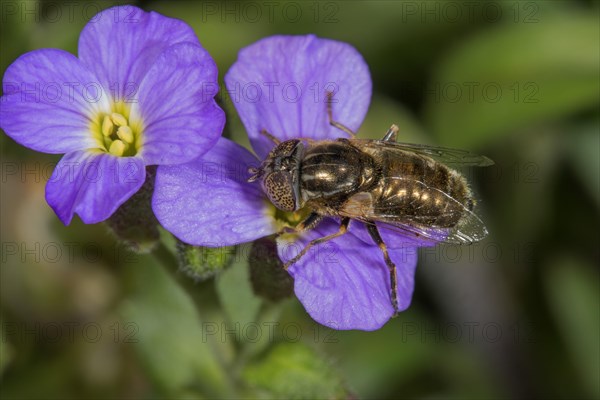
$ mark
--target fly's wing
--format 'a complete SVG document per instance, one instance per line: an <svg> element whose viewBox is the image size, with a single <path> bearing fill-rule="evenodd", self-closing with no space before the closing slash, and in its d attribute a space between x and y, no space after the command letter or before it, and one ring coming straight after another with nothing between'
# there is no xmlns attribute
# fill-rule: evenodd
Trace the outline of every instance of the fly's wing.
<svg viewBox="0 0 600 400"><path fill-rule="evenodd" d="M363 223L374 224L381 230L387 230L404 236L410 239L420 242L424 239L431 244L436 243L442 243L460 245L467 245L475 243L486 237L488 233L482 221L472 212L468 211L469 214L461 219L458 224L451 228L436 228L410 223L406 223L395 221L390 221L375 219L360 219Z"/></svg>
<svg viewBox="0 0 600 400"><path fill-rule="evenodd" d="M388 141L364 139L349 139L350 142L361 148L367 148L375 150L384 148L391 151L405 152L409 152L425 156L440 162L449 166L457 167L466 166L489 166L495 164L492 160L484 156L475 154L465 150L454 149L420 144L413 144Z"/></svg>
<svg viewBox="0 0 600 400"><path fill-rule="evenodd" d="M371 195L367 193L360 193L350 198L350 206L346 206L341 209L340 215L355 219L367 224L374 224L381 229L389 230L418 241L425 239L435 242L454 244L470 244L482 240L488 232L480 218L462 204L447 193L427 185L420 181L410 179L412 185L416 186L422 192L429 192L436 191L440 193L457 206L461 215L456 225L451 228L422 223L424 218L430 219L430 216L422 215L412 215L404 214L397 207L387 206L381 206L373 207ZM407 178L397 177L388 177L383 180L407 180Z"/></svg>

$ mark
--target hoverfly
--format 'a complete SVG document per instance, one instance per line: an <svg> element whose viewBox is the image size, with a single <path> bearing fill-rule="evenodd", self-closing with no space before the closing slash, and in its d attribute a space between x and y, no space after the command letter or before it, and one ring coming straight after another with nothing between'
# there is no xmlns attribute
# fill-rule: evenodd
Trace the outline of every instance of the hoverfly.
<svg viewBox="0 0 600 400"><path fill-rule="evenodd" d="M482 239L488 234L484 224L473 212L475 201L464 177L449 166L488 166L494 163L486 157L461 150L395 142L399 128L393 124L381 140L357 139L352 130L332 118L332 93L327 92L327 113L330 124L350 135L350 139L342 138L334 140L290 139L282 142L265 130L260 132L274 142L275 146L258 168L251 168L249 182L260 180L264 192L276 208L290 212L307 207L310 211L308 217L290 231L299 232L315 227L324 217L338 217L342 220L338 232L309 242L299 254L283 265L286 269L306 254L311 247L346 234L351 220L358 220L364 223L371 237L381 250L386 264L390 272L391 300L395 313L398 312L397 298L396 267L389 256L387 248L378 230L382 227L392 229L408 237L430 239L437 242L456 244L470 244Z"/></svg>

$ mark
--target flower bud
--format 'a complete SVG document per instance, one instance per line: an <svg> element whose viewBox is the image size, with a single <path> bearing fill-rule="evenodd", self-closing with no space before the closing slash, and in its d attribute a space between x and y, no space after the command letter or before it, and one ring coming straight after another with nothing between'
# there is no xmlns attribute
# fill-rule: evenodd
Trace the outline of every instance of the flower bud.
<svg viewBox="0 0 600 400"><path fill-rule="evenodd" d="M159 239L158 221L154 215L151 205L151 200L154 187L154 182L156 171L156 166L148 166L146 169L146 179L140 190L118 208L116 212L106 221L107 225L115 236L119 240L130 249L138 253L147 253L153 250Z"/></svg>
<svg viewBox="0 0 600 400"><path fill-rule="evenodd" d="M255 294L272 301L278 301L290 296L293 291L293 279L284 268L282 262L279 258L277 251L277 246L273 237L266 237L253 241L249 256L250 278Z"/></svg>
<svg viewBox="0 0 600 400"><path fill-rule="evenodd" d="M179 264L179 269L187 275L197 281L201 281L206 280L216 275L230 265L233 260L235 251L235 247L231 246L215 248L196 246L190 245L179 240L178 239L176 245Z"/></svg>

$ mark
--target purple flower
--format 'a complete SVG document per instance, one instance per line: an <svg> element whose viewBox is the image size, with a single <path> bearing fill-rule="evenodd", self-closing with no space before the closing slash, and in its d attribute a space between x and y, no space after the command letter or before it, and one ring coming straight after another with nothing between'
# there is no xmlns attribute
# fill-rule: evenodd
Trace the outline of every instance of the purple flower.
<svg viewBox="0 0 600 400"><path fill-rule="evenodd" d="M43 49L30 52L18 58L6 71L3 80L4 95L1 100L0 126L15 141L34 150L54 154L66 153L58 164L46 186L46 200L64 224L69 224L76 212L85 223L95 223L106 219L144 184L147 165L173 165L188 162L206 152L216 143L224 125L224 113L216 104L213 98L217 90L217 68L211 57L201 46L192 29L182 21L130 6L106 9L91 19L80 35L78 57L59 49Z"/></svg>
<svg viewBox="0 0 600 400"><path fill-rule="evenodd" d="M326 109L326 91L334 92L333 111L336 119L356 131L362 122L369 106L372 85L368 68L360 54L348 44L309 36L276 36L267 38L242 50L237 61L225 77L226 84L258 158L240 146L223 138L203 157L185 165L163 166L158 169L153 204L154 212L163 226L182 240L191 244L214 247L244 243L278 232L285 224L285 219L301 218L293 213L286 214L274 208L256 182L248 183L248 166L258 166L274 144L259 131L265 129L280 140L300 137L317 140L343 138L344 133L329 124ZM336 329L352 329L373 330L380 328L394 313L390 297L390 275L380 250L369 237L363 224L353 220L348 233L325 244L316 246L288 269L294 280L295 293L310 315L318 322ZM389 230L382 230L382 237L388 244L390 255L397 267L398 307L402 311L409 306L413 292L416 257L415 247L425 244L409 240ZM282 261L291 260L310 240L330 234L338 230L340 222L328 217L312 230L296 235L283 235L278 240L278 251Z"/></svg>

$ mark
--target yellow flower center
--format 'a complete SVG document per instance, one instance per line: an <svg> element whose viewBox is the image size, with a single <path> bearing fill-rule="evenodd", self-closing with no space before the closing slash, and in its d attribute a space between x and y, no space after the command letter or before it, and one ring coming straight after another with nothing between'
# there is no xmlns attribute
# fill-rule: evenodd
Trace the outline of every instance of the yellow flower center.
<svg viewBox="0 0 600 400"><path fill-rule="evenodd" d="M311 210L307 208L303 208L297 211L291 212L282 211L271 205L272 209L273 217L277 222L285 226L294 227L307 218Z"/></svg>
<svg viewBox="0 0 600 400"><path fill-rule="evenodd" d="M95 138L98 142L100 149L113 155L121 157L128 157L135 156L141 147L141 134L142 128L140 122L130 120L130 109L125 103L115 103L110 113L100 113L92 123L91 129Z"/></svg>
<svg viewBox="0 0 600 400"><path fill-rule="evenodd" d="M294 212L288 212L277 209L270 201L265 198L264 202L266 206L265 211L266 215L270 218L277 232L287 227L292 228L296 227L299 223L303 221L310 215L311 211L310 209L306 207Z"/></svg>

